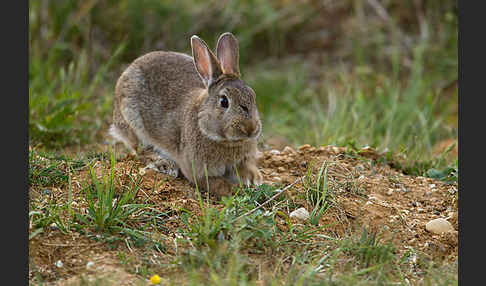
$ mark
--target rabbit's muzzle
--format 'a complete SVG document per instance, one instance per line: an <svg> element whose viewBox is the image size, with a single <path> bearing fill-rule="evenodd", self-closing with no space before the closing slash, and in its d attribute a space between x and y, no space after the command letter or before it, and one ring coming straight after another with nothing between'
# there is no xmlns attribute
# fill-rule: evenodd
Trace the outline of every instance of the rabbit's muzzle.
<svg viewBox="0 0 486 286"><path fill-rule="evenodd" d="M243 120L245 121L241 122L240 129L241 132L248 137L254 137L259 131L259 125L257 121L253 120Z"/></svg>

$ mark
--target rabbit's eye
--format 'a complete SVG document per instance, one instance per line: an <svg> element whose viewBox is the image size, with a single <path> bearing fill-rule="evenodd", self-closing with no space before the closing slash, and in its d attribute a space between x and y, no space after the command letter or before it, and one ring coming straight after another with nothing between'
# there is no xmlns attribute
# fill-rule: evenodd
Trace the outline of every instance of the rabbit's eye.
<svg viewBox="0 0 486 286"><path fill-rule="evenodd" d="M240 105L240 106L246 114L247 113L249 112L249 111L247 107L243 105Z"/></svg>
<svg viewBox="0 0 486 286"><path fill-rule="evenodd" d="M229 103L228 98L224 95L220 97L220 104L223 108L227 108L229 107Z"/></svg>

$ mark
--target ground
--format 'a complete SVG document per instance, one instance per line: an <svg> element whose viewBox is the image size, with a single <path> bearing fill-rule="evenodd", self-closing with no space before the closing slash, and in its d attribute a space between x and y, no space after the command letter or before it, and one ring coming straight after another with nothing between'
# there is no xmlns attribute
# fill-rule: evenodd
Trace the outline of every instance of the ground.
<svg viewBox="0 0 486 286"><path fill-rule="evenodd" d="M296 181L298 182L279 196L284 198L285 207L281 209L284 214L276 216L276 223L279 228L286 230L285 215L300 207L313 211L306 197L305 177L309 169L318 170L325 161L329 188L332 192L331 206L319 220L319 226L327 226L314 233L336 238L345 238L358 229L363 228L376 231L384 241L393 243L396 250L395 255L402 256L412 249L436 260L451 263L458 259L458 233L457 184L443 182L432 178L408 176L379 160L384 157L370 147L359 150L330 146L316 147L305 145L295 149L287 147L282 150L272 149L262 152L258 163L266 184L283 188ZM129 263L126 258L141 252L128 243L109 243L105 234L70 232L65 234L54 226L29 240L29 279L32 284L37 275L56 285L74 285L92 277L104 277L117 285L150 285L148 272L144 277L135 269L140 262ZM144 257L160 264L169 264L176 254L175 241L179 229L186 227L179 217L182 209L188 210L195 216L201 216L201 205L192 186L183 178L176 178L144 168L136 158L123 156L115 163L115 172L119 179L137 173L141 178L141 186L136 199L152 204L158 212L169 214L160 237L165 247L164 251L152 252L152 257ZM88 173L88 168L82 168L72 178L72 205L80 210L85 208L86 202L83 198L82 185ZM435 218L445 218L451 223L455 231L441 234L432 234L425 229L425 224ZM52 188L48 196L62 203L68 200L68 185L58 188ZM109 160L98 159L94 165L95 174L101 178L102 170L109 168ZM42 188L30 188L31 199L40 202L47 200ZM162 277L171 277L171 281L181 275L172 268L162 268L166 273L156 273ZM212 207L221 208L221 203L211 201ZM307 223L293 220L295 224L309 224ZM58 261L62 261L62 267L55 266Z"/></svg>

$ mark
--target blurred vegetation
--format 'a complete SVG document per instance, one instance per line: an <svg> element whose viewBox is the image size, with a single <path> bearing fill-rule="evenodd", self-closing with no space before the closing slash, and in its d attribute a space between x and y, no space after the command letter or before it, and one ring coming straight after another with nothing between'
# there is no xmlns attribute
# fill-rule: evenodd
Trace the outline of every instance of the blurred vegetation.
<svg viewBox="0 0 486 286"><path fill-rule="evenodd" d="M399 1L381 0L303 1L274 0L214 1L187 0L173 1L141 0L121 0L49 1L29 1L29 128L31 144L53 149L101 142L111 119L113 89L117 78L126 66L137 57L152 50L174 50L190 53L189 36L196 34L205 39L212 48L221 32L232 31L240 41L240 63L243 77L256 91L264 128L264 140L277 136L286 138L289 144L338 145L355 144L372 146L404 153L411 159L433 159L433 146L442 140L457 137L457 86L458 66L457 3L453 1L427 0ZM425 174L426 169L417 171Z"/></svg>

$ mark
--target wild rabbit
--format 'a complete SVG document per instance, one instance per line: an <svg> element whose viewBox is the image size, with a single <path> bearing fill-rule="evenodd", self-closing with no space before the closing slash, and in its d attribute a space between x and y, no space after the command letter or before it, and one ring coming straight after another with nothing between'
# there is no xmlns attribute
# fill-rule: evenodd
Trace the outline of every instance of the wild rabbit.
<svg viewBox="0 0 486 286"><path fill-rule="evenodd" d="M122 74L116 83L114 102L113 122L109 131L115 141L121 141L129 148L132 154L136 154L139 142L145 150L153 150L152 154L171 165L175 175L180 170L185 177L200 188L208 190L217 197L230 194L232 184L237 184L240 180L246 185L262 183L262 176L256 165L257 141L262 129L254 92L240 77L238 40L228 31L219 37L215 56L204 41L195 35L191 37L192 57L183 53L159 51L151 52L136 59Z"/></svg>

